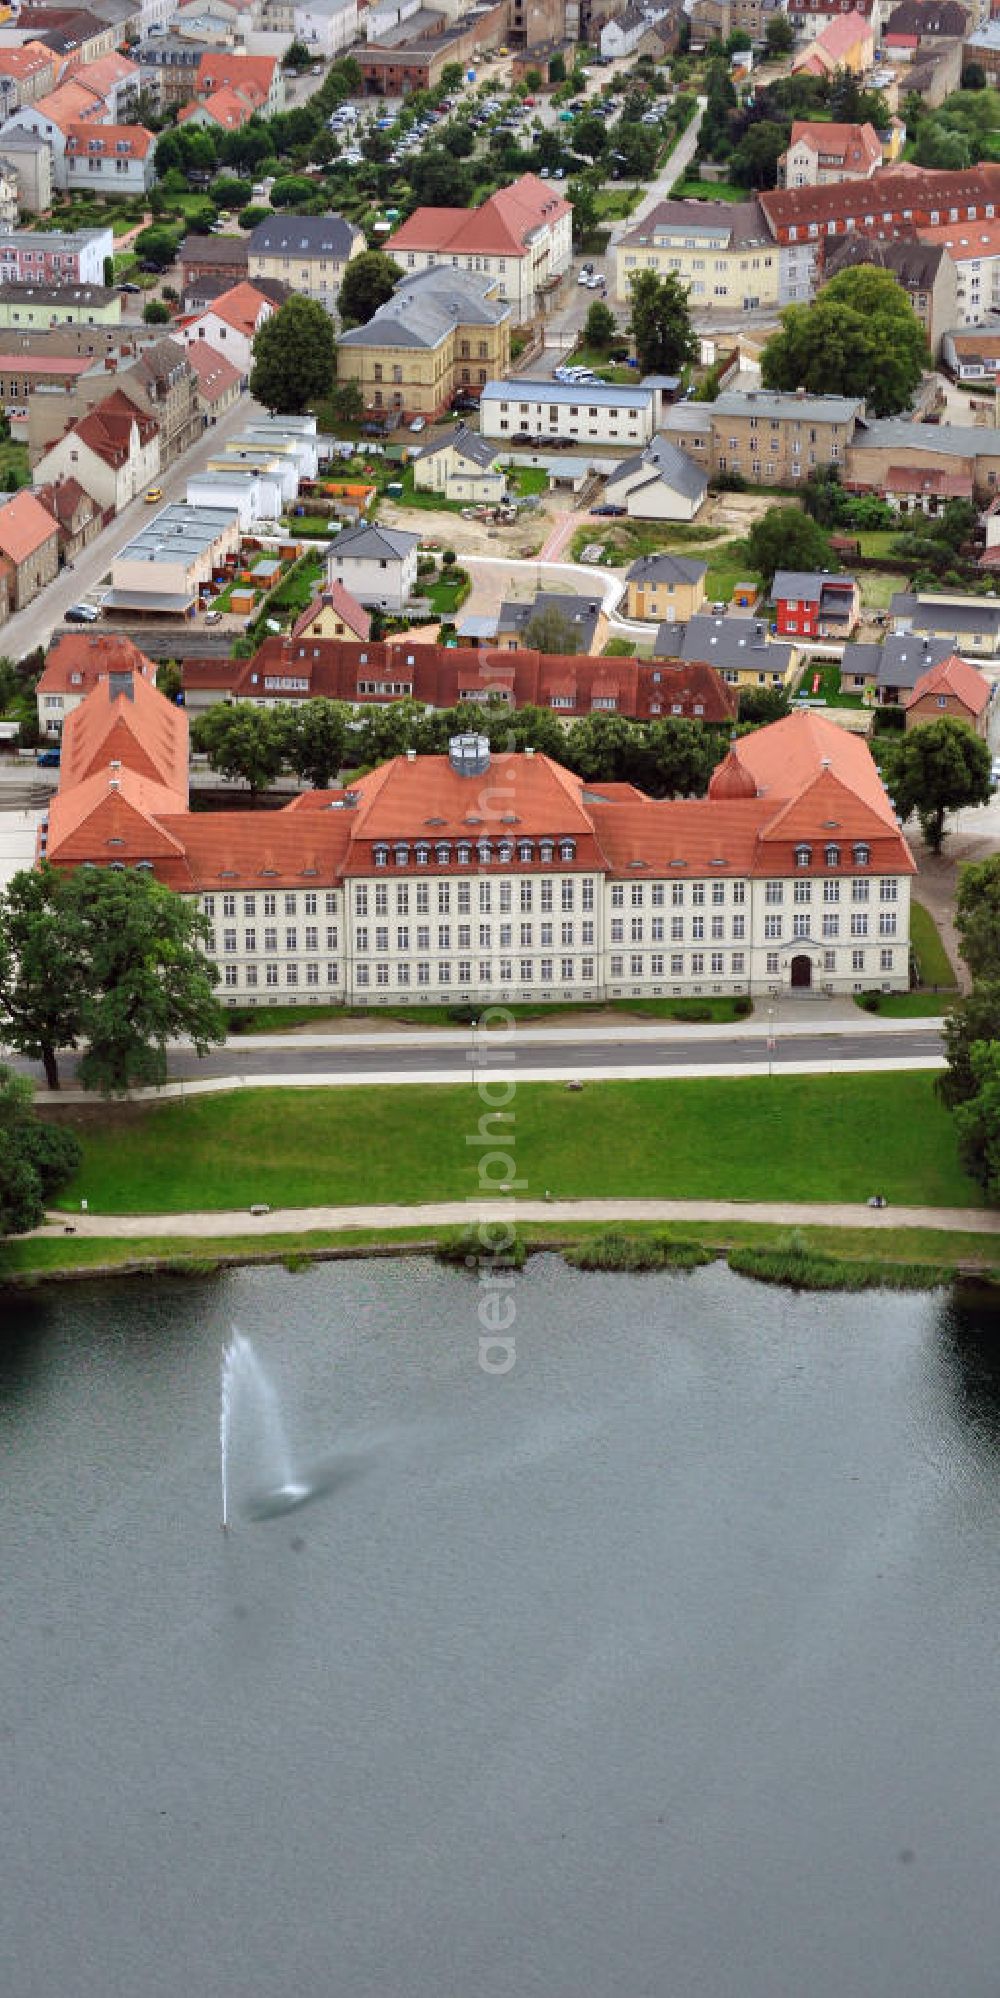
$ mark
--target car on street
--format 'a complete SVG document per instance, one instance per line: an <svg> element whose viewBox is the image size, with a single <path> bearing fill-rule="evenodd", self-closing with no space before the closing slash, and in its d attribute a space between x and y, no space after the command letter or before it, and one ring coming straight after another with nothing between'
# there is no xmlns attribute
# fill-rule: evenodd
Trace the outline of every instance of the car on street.
<svg viewBox="0 0 1000 1998"><path fill-rule="evenodd" d="M416 416L411 422L409 426L411 433L417 434L423 431L426 427L426 419L421 416Z"/></svg>
<svg viewBox="0 0 1000 1998"><path fill-rule="evenodd" d="M144 500L146 504L155 504L162 501L163 495L162 490L157 486L148 488L144 496Z"/></svg>
<svg viewBox="0 0 1000 1998"><path fill-rule="evenodd" d="M58 748L45 750L39 753L36 760L38 767L59 768L61 761L61 752Z"/></svg>
<svg viewBox="0 0 1000 1998"><path fill-rule="evenodd" d="M84 603L77 603L69 607L65 613L65 620L70 623L89 623L97 621L99 617L99 612L94 606Z"/></svg>

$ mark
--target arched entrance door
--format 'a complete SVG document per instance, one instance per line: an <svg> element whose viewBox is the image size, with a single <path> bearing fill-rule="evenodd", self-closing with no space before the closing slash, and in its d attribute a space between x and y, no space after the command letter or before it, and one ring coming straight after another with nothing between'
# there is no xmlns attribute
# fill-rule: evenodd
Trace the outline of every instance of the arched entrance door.
<svg viewBox="0 0 1000 1998"><path fill-rule="evenodd" d="M791 968L791 987L802 989L811 987L812 971L812 965L811 958L803 953L792 957Z"/></svg>

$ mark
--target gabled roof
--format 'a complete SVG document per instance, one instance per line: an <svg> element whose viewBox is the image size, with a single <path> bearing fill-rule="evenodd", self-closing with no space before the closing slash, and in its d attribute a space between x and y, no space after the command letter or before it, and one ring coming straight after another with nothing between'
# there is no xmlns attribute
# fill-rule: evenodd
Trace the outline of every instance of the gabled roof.
<svg viewBox="0 0 1000 1998"><path fill-rule="evenodd" d="M70 427L73 433L108 466L117 469L129 463L134 444L141 450L154 438L159 427L155 419L135 405L122 390L116 390L101 402L94 405Z"/></svg>
<svg viewBox="0 0 1000 1998"><path fill-rule="evenodd" d="M153 148L155 136L142 126L104 124L97 126L91 123L77 122L66 127L66 150L68 156L145 159Z"/></svg>
<svg viewBox="0 0 1000 1998"><path fill-rule="evenodd" d="M707 563L693 558L685 558L662 552L638 558L628 571L626 580L631 583L660 582L687 585L695 584L704 577L707 571Z"/></svg>
<svg viewBox="0 0 1000 1998"><path fill-rule="evenodd" d="M857 586L855 578L850 575L777 571L774 577L770 594L773 602L789 599L819 604L828 590L838 594L845 590L853 592Z"/></svg>
<svg viewBox="0 0 1000 1998"><path fill-rule="evenodd" d="M259 93L224 85L219 89L183 105L178 114L179 124L207 114L223 131L241 130L265 101Z"/></svg>
<svg viewBox="0 0 1000 1998"><path fill-rule="evenodd" d="M173 798L172 810L186 807L188 787L188 720L185 712L160 696L151 680L129 669L112 668L68 717L63 728L61 786L68 789L115 764L166 789Z"/></svg>
<svg viewBox="0 0 1000 1998"><path fill-rule="evenodd" d="M243 281L215 299L207 310L207 314L213 315L247 336L252 336L257 329L262 313L265 319L271 316L273 309L272 302L249 281Z"/></svg>
<svg viewBox="0 0 1000 1998"><path fill-rule="evenodd" d="M83 84L70 80L48 94L37 99L33 104L22 107L22 116L33 111L66 134L74 124L89 121L101 122L107 114L100 95Z"/></svg>
<svg viewBox="0 0 1000 1998"><path fill-rule="evenodd" d="M270 255L320 257L340 259L348 259L355 243L363 234L357 224L348 221L334 211L318 216L273 214L259 223L249 236L249 250L252 255Z"/></svg>
<svg viewBox="0 0 1000 1998"><path fill-rule="evenodd" d="M398 250L429 250L453 254L474 253L520 257L528 255L537 232L572 212L570 204L547 183L529 172L474 209L419 207L390 237L384 247L391 256Z"/></svg>
<svg viewBox="0 0 1000 1998"><path fill-rule="evenodd" d="M222 87L239 89L251 84L266 99L271 89L278 63L276 56L250 55L219 49L204 51L199 62L196 87L199 94L205 95Z"/></svg>
<svg viewBox="0 0 1000 1998"><path fill-rule="evenodd" d="M862 173L881 165L882 148L876 131L870 123L828 123L797 119L792 122L789 148L802 144L815 153L837 160L845 170Z"/></svg>
<svg viewBox="0 0 1000 1998"><path fill-rule="evenodd" d="M112 671L132 671L135 676L155 677L155 668L129 637L82 630L64 632L50 648L37 690L42 693L78 693L81 698ZM66 486L74 485L76 481L65 481Z"/></svg>
<svg viewBox="0 0 1000 1998"><path fill-rule="evenodd" d="M953 696L974 715L980 715L989 703L992 693L991 685L976 667L951 653L946 659L934 665L918 679L905 703L906 708L912 707L928 697Z"/></svg>
<svg viewBox="0 0 1000 1998"><path fill-rule="evenodd" d="M371 626L370 614L340 582L334 582L317 595L310 603L293 626L290 635L293 640L308 632L316 619L325 608L330 608L359 639L364 640L368 638Z"/></svg>
<svg viewBox="0 0 1000 1998"><path fill-rule="evenodd" d="M796 797L823 771L830 771L839 783L895 832L896 824L892 809L865 741L809 710L797 711L766 728L755 730L735 742L729 756L752 779L757 795L782 804ZM709 785L709 796L713 795L714 775Z"/></svg>
<svg viewBox="0 0 1000 1998"><path fill-rule="evenodd" d="M83 505L86 521L99 511L97 503L74 477L69 477L54 483L45 483L34 487L35 497L51 513L65 534L72 532L74 519L79 508Z"/></svg>
<svg viewBox="0 0 1000 1998"><path fill-rule="evenodd" d="M383 560L401 561L418 545L420 537L415 533L385 528L382 524L359 523L341 530L332 546L330 560L336 560L346 554L351 560Z"/></svg>
<svg viewBox="0 0 1000 1998"><path fill-rule="evenodd" d="M162 824L163 816L183 810L183 801L167 786L139 775L125 766L115 771L106 766L76 784L62 785L50 802L46 858L60 864L79 864L87 860L107 865L115 861L136 864L139 860L183 862L183 844ZM86 702L70 716L66 726L82 712Z"/></svg>
<svg viewBox="0 0 1000 1998"><path fill-rule="evenodd" d="M222 355L206 341L192 341L185 351L190 364L197 378L199 396L210 403L218 400L240 384L242 378L239 370L227 357Z"/></svg>
<svg viewBox="0 0 1000 1998"><path fill-rule="evenodd" d="M459 456L483 470L490 470L499 457L499 446L460 424L452 432L425 446L416 456L423 458L430 458L446 451L455 451Z"/></svg>
<svg viewBox="0 0 1000 1998"><path fill-rule="evenodd" d="M29 491L23 490L0 506L0 553L18 567L57 533L56 524L52 517Z"/></svg>

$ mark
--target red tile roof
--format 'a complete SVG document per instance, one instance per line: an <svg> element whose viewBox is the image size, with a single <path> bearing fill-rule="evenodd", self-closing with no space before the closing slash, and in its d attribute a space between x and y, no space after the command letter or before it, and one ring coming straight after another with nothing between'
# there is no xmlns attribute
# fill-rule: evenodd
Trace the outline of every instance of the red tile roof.
<svg viewBox="0 0 1000 1998"><path fill-rule="evenodd" d="M789 147L804 143L824 158L836 158L847 172L866 173L881 164L882 150L878 136L871 124L841 123L824 124L818 121L796 120L792 124Z"/></svg>
<svg viewBox="0 0 1000 1998"><path fill-rule="evenodd" d="M291 630L291 639L296 639L308 632L312 624L325 608L331 609L361 642L368 639L371 623L370 615L341 582L335 582L315 597L302 613Z"/></svg>
<svg viewBox="0 0 1000 1998"><path fill-rule="evenodd" d="M106 108L100 95L83 84L70 80L51 92L37 99L29 108L66 134L77 124L88 121L101 124L106 117Z"/></svg>
<svg viewBox="0 0 1000 1998"><path fill-rule="evenodd" d="M84 524L101 511L91 496L73 476L33 487L35 497L54 517L64 532L72 533L74 518L82 504L84 512Z"/></svg>
<svg viewBox="0 0 1000 1998"><path fill-rule="evenodd" d="M424 249L452 253L474 253L521 257L530 254L531 243L538 230L571 212L571 205L546 182L532 174L526 174L475 209L422 207L417 209L388 240L384 248L391 254L396 250Z"/></svg>
<svg viewBox="0 0 1000 1998"><path fill-rule="evenodd" d="M923 675L915 684L904 704L907 708L914 707L929 697L942 695L954 697L973 714L978 716L984 711L991 698L992 687L978 669L957 655L951 655Z"/></svg>
<svg viewBox="0 0 1000 1998"><path fill-rule="evenodd" d="M191 366L197 378L198 394L207 402L214 403L240 386L241 378L239 369L206 341L192 341L185 349Z"/></svg>
<svg viewBox="0 0 1000 1998"><path fill-rule="evenodd" d="M135 405L122 390L117 390L101 402L95 405L69 429L108 466L117 469L130 463L134 444L140 449L145 448L157 434L159 427L155 419Z"/></svg>
<svg viewBox="0 0 1000 1998"><path fill-rule="evenodd" d="M208 113L214 122L227 131L242 129L266 101L266 96L249 85L238 90L227 86L184 105L178 113L178 122L187 122L200 113Z"/></svg>
<svg viewBox="0 0 1000 1998"><path fill-rule="evenodd" d="M52 517L30 492L23 490L0 506L0 553L18 567L57 533L56 524Z"/></svg>
<svg viewBox="0 0 1000 1998"><path fill-rule="evenodd" d="M151 680L155 680L155 668L129 637L116 634L100 634L89 631L65 632L51 647L37 689L42 693L78 693L82 698L112 671L130 671Z"/></svg>
<svg viewBox="0 0 1000 1998"><path fill-rule="evenodd" d="M266 100L271 89L277 64L277 57L259 55L255 56L222 50L205 50L200 59L195 87L198 95L205 96L224 87L240 90L250 86L260 92L262 101Z"/></svg>
<svg viewBox="0 0 1000 1998"><path fill-rule="evenodd" d="M188 720L185 712L163 698L148 677L114 668L69 715L63 729L60 789L70 789L115 763L171 791L174 810L186 807L188 780ZM127 691L120 691L127 678Z"/></svg>
<svg viewBox="0 0 1000 1998"><path fill-rule="evenodd" d="M142 126L103 124L97 128L91 123L73 123L66 128L66 153L68 158L88 157L145 159L155 143L154 135Z"/></svg>
<svg viewBox="0 0 1000 1998"><path fill-rule="evenodd" d="M247 336L252 336L257 329L264 308L264 319L270 317L274 310L273 302L262 293L248 280L235 285L229 290L213 300L204 317L215 316Z"/></svg>

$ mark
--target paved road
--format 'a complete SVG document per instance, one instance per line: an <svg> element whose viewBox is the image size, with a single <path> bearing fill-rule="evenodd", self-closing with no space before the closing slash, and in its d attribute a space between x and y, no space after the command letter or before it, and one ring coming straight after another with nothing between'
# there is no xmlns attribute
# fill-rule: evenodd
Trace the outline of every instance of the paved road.
<svg viewBox="0 0 1000 1998"><path fill-rule="evenodd" d="M113 555L154 513L141 496L134 499L76 560L71 570L63 570L32 604L5 624L3 638L4 652L19 659L39 645L47 645L54 628L63 624L67 608L101 583L107 573ZM225 438L235 435L264 411L249 395L244 395L184 454L157 477L166 503L185 499L187 478L203 466Z"/></svg>

